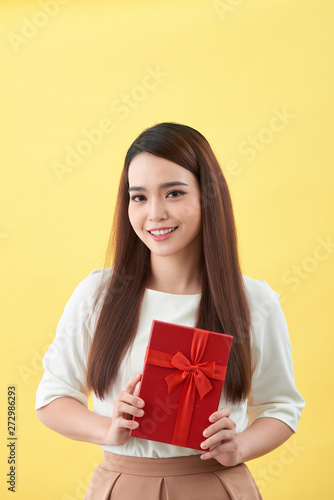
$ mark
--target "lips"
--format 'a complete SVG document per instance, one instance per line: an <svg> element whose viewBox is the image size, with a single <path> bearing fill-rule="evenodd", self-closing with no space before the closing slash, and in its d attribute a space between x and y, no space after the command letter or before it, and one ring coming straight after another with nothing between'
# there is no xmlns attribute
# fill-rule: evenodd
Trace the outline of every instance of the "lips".
<svg viewBox="0 0 334 500"><path fill-rule="evenodd" d="M167 228L154 228L150 230L148 230L149 233L155 236L159 236L169 234L177 229L177 226L173 227Z"/></svg>
<svg viewBox="0 0 334 500"><path fill-rule="evenodd" d="M171 237L178 227L179 226L174 226L176 227L169 227L153 228L149 230L148 231L148 232L154 241L162 241L167 239Z"/></svg>

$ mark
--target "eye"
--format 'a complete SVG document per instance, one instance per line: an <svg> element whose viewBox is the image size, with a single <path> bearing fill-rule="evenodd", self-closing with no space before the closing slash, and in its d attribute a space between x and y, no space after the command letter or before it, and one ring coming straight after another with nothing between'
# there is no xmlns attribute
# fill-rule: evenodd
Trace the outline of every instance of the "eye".
<svg viewBox="0 0 334 500"><path fill-rule="evenodd" d="M134 195L131 197L131 201L138 202L144 201L146 199L144 195Z"/></svg>
<svg viewBox="0 0 334 500"><path fill-rule="evenodd" d="M174 198L183 196L185 193L185 192L178 190L174 190L170 192L169 192L167 196L167 197Z"/></svg>

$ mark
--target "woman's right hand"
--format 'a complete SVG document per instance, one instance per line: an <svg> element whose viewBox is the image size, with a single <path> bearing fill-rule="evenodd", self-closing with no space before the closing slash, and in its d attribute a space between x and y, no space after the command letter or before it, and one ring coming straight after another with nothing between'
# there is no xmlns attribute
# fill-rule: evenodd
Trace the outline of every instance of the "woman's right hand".
<svg viewBox="0 0 334 500"><path fill-rule="evenodd" d="M125 386L124 390L119 393L113 403L113 408L112 421L107 433L106 440L106 444L110 443L111 446L120 446L126 444L130 439L129 431L138 427L139 423L132 420L132 416L140 417L144 415L144 411L143 409L145 403L142 399L134 395L135 389L140 380L142 375L139 374L129 380Z"/></svg>

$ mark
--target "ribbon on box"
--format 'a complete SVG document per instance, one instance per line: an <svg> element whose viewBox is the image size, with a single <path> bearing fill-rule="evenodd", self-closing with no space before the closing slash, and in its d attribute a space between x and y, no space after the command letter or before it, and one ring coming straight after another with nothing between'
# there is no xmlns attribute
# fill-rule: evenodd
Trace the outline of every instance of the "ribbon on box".
<svg viewBox="0 0 334 500"><path fill-rule="evenodd" d="M178 410L171 444L182 446L186 446L191 422L196 392L197 390L201 399L213 388L209 379L210 378L224 381L227 367L222 365L218 365L213 361L200 362L208 342L209 332L207 331L195 328L191 348L191 356L190 362L185 355L179 351L174 355L153 349L147 349L145 359L146 363L162 367L177 369L164 378L168 387L168 394L185 381Z"/></svg>

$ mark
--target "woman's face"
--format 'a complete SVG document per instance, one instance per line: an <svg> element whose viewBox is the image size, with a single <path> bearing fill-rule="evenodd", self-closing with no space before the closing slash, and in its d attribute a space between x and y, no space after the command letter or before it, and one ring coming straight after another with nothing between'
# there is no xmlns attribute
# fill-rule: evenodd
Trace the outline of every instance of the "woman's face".
<svg viewBox="0 0 334 500"><path fill-rule="evenodd" d="M148 153L140 153L131 161L128 172L129 186L129 202L128 213L131 225L138 236L150 250L152 254L163 257L172 256L187 256L191 252L196 252L200 255L202 244L202 226L200 196L200 189L196 177L188 170L170 161Z"/></svg>

